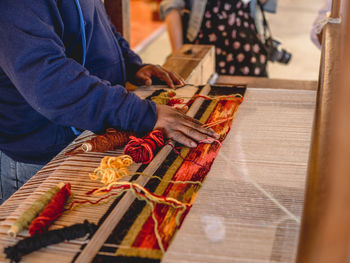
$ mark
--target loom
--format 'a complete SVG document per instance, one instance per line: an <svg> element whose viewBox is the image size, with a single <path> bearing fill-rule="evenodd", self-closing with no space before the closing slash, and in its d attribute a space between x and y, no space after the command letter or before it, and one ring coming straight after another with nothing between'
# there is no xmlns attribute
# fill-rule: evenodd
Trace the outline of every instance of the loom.
<svg viewBox="0 0 350 263"><path fill-rule="evenodd" d="M100 226L91 240L80 239L51 246L24 256L24 262L141 262L269 262L328 262L311 260L313 244L318 244L317 228L305 228L305 224L315 221L315 215L309 212L310 200L317 204L315 189L321 184L310 182L317 177L308 164L310 145L314 145L318 137L312 133L315 108L317 120L322 116L319 97L325 98L328 87L323 80L321 91L317 91L317 83L312 81L293 81L221 76L212 77L214 72L214 51L212 47L186 45L168 59L164 66L168 69L176 71L192 84L204 84L209 80L212 85L199 86L195 85L177 89L176 93L188 98L197 93L208 95L216 89L223 94L243 92L245 100L239 107L229 133L222 145L188 214L164 253L145 249L133 249L132 242L134 233L129 231L131 223L134 229L141 228L144 224L141 213L146 213L144 207L136 203L134 195L127 193L116 199L97 206L84 206L63 215L53 224L52 230L88 220ZM92 188L102 186L98 182L87 179L89 174L97 167L104 156L116 156L124 154L122 149L105 153L91 152L68 156L64 153L93 137L91 132L85 132L31 179L0 207L0 248L13 244L29 234L23 231L15 240L8 236L7 231L16 218L41 194L59 182L71 182L75 199L85 198L85 192ZM141 171L151 176L160 172L160 167L169 167L177 158L170 145L165 145L149 165L131 164L130 173ZM206 102L202 99L197 99L188 112L189 116L202 117L201 109ZM334 29L334 25L327 25L325 37L326 45L334 45L330 37L339 36L339 29ZM141 88L135 91L143 99L159 88L155 86L149 89ZM144 186L150 183L150 177L135 176L136 182ZM322 65L328 65L330 58L325 51ZM313 165L318 152L313 149L310 160ZM321 81L328 76L327 66L321 76ZM0 262L7 262L1 248ZM315 124L321 134L324 130ZM305 190L307 194L304 201Z"/></svg>
<svg viewBox="0 0 350 263"><path fill-rule="evenodd" d="M270 237L270 249L287 257L292 255L290 245L287 251L278 246L274 248L275 239L283 235L289 236L288 244L294 243L295 248L302 206L302 197L306 168L308 142L310 137L315 96L315 90L301 90L248 88L245 94L245 100L237 111L231 130L220 151L189 213L165 254L161 255L158 250L142 253L138 250L129 249L132 230L126 237L113 237L113 229L130 228L122 222L139 220L134 225L143 225L141 218L130 218L127 212L134 214L145 208L138 203L135 207L133 194L126 193L122 198L96 206L82 206L72 212L62 215L54 224L51 229L82 222L86 219L97 224L105 218L92 240L76 241L54 245L27 255L23 259L27 262L38 262L38 257L46 262L55 258L59 254L61 262L87 262L94 261L110 262L114 255L116 261L125 262L127 254L131 262L158 262L162 258L164 263L168 260L180 260L181 256L191 261L191 255L203 255L197 260L205 262L215 255L235 258L237 251L225 248L226 245L231 246L241 243L240 253L244 252L244 243L257 242L256 231L266 241L266 236ZM117 156L122 154L122 149L113 152L101 153L89 152L66 157L64 153L94 136L88 132L84 132L81 136L47 165L0 208L1 224L0 241L3 246L12 244L16 241L6 235L8 227L20 213L24 209L41 193L58 182L71 182L72 192L77 200L86 198L85 192L93 188L102 186L98 182L89 180L88 176L98 165L102 157L106 155ZM185 51L174 56L165 63L166 67L181 60L187 62L180 71L189 83L204 84L214 72L213 48L208 46L185 46L184 50L190 48L194 51L189 55L183 55ZM145 174L153 175L166 162L177 157L168 144L156 156L148 166L132 165L130 169L131 174L142 169ZM244 95L245 86L239 85L224 77L217 78L220 95L240 92ZM214 86L190 86L176 89L177 96L190 97L196 93L207 95L211 93ZM187 113L189 116L204 115L197 112L203 104L211 105L203 99L198 98ZM159 88L155 86L149 89L144 88L134 91L140 96L145 98ZM293 153L280 146L281 142L294 145L297 152ZM145 186L150 178L139 176L136 182ZM266 248L260 251L253 257L263 256ZM18 238L28 235L24 231ZM192 239L199 235L203 236L198 240ZM293 122L292 128L288 128L289 122ZM292 200L298 201L298 209ZM293 199L287 196L292 193ZM254 200L249 201L252 195ZM247 220L248 214L251 219ZM255 217L250 216L255 213Z"/></svg>

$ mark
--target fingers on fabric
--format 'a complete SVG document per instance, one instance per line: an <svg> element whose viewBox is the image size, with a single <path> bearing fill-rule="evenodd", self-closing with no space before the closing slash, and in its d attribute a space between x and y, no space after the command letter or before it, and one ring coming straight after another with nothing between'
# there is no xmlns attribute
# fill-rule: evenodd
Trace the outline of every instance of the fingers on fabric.
<svg viewBox="0 0 350 263"><path fill-rule="evenodd" d="M160 129L164 131L165 135L169 138L181 143L186 146L191 147L196 147L197 145L195 141L200 142L211 143L216 140L213 138L218 138L218 135L211 129L202 127L202 123L194 119L187 116L178 110L175 110L167 106L161 105L157 106L158 114L158 119L154 129Z"/></svg>
<svg viewBox="0 0 350 263"><path fill-rule="evenodd" d="M197 146L197 142L196 144L193 140L186 136L182 133L178 131L172 131L168 136L168 138L172 139L188 147L193 148Z"/></svg>
<svg viewBox="0 0 350 263"><path fill-rule="evenodd" d="M201 142L199 141L204 141L213 142L214 140L214 139L203 133L199 131L199 130L192 126L193 127L185 125L179 127L179 130L188 137L195 140L196 141ZM189 125L191 125L190 123Z"/></svg>
<svg viewBox="0 0 350 263"><path fill-rule="evenodd" d="M186 118L186 123L183 124L191 128L192 132L190 131L191 133L195 132L199 133L198 132L204 135L207 135L206 138L201 137L199 140L203 140L208 139L209 141L212 137L213 138L217 139L219 136L215 131L210 128L204 128L201 123L194 119L189 120L187 119ZM189 136L195 139L197 138L193 137L189 134ZM211 137L208 137L209 136Z"/></svg>
<svg viewBox="0 0 350 263"><path fill-rule="evenodd" d="M184 118L191 123L195 123L193 124L197 127L195 128L200 130L199 131L212 137L216 139L218 139L220 136L211 128L206 128L202 127L203 125L204 124L199 121L186 115L183 115ZM179 109L182 113L187 111L180 109Z"/></svg>
<svg viewBox="0 0 350 263"><path fill-rule="evenodd" d="M175 108L175 109L181 111L179 112L186 113L188 111L189 107L186 105L184 106Z"/></svg>

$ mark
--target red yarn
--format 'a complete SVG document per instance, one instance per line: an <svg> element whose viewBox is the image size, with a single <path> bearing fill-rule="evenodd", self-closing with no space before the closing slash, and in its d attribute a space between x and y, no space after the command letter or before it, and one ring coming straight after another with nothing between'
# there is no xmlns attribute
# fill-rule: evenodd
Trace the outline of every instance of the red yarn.
<svg viewBox="0 0 350 263"><path fill-rule="evenodd" d="M124 153L131 156L134 162L138 163L143 162L141 163L146 164L148 163L152 160L154 156L154 152L159 148L164 145L164 138L162 132L158 130L154 130L147 135L142 138L137 138L133 136L128 137L130 138L130 139L129 143L125 146Z"/></svg>
<svg viewBox="0 0 350 263"><path fill-rule="evenodd" d="M183 99L177 98L173 98L172 100L171 98L167 104L169 106L173 106L179 104L185 104Z"/></svg>
<svg viewBox="0 0 350 263"><path fill-rule="evenodd" d="M64 205L66 201L71 194L71 184L67 183L56 193L50 202L40 214L38 217L33 220L29 228L29 233L31 236L45 232L48 228L53 222L56 219L63 213L64 209Z"/></svg>

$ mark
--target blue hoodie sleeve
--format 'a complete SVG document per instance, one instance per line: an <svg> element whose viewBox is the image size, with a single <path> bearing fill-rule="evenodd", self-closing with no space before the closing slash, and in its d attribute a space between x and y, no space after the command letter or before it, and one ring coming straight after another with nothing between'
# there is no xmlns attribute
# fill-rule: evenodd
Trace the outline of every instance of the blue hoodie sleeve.
<svg viewBox="0 0 350 263"><path fill-rule="evenodd" d="M138 55L133 52L130 48L129 43L122 37L120 33L119 34L110 20L110 25L113 32L117 40L122 51L123 56L125 61L126 61L126 77L128 81L133 82L133 80L134 76L139 69L146 65L147 64L142 64L142 61Z"/></svg>
<svg viewBox="0 0 350 263"><path fill-rule="evenodd" d="M53 122L66 126L73 126L84 130L101 131L108 127L113 127L140 132L145 132L152 129L156 121L156 109L154 103L141 99L132 93L128 93L123 86L112 86L107 82L89 74L87 70L74 60L67 57L65 53L65 47L54 25L60 24L59 11L52 12L57 8L55 1L46 1L42 0L28 1L1 0L0 5L0 66L27 102L38 112ZM121 39L122 50L128 62L141 63L138 57L129 52Z"/></svg>

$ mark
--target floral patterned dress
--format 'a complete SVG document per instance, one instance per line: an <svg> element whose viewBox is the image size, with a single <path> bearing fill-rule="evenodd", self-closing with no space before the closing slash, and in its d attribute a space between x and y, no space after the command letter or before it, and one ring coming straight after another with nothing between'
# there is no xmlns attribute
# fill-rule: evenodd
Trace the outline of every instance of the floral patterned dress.
<svg viewBox="0 0 350 263"><path fill-rule="evenodd" d="M250 14L250 9L249 4L244 3L240 0L220 0L216 1L208 0L200 31L193 43L200 44L208 44L215 45L216 49L216 70L219 74L228 75L243 75L267 77L266 67L267 61L267 56L265 48L256 29L254 21Z"/></svg>

